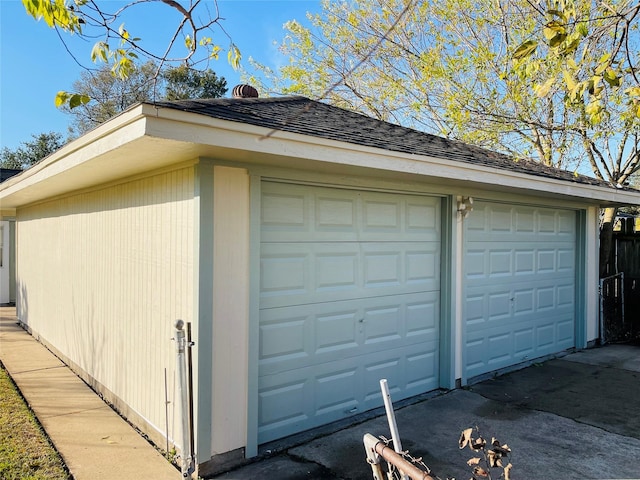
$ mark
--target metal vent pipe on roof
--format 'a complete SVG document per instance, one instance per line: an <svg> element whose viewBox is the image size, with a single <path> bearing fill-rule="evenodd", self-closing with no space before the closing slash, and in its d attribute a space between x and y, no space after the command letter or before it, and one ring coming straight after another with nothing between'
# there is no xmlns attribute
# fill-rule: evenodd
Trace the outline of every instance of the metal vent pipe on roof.
<svg viewBox="0 0 640 480"><path fill-rule="evenodd" d="M233 98L258 98L258 93L257 89L250 85L246 84L239 84L233 88L232 93Z"/></svg>

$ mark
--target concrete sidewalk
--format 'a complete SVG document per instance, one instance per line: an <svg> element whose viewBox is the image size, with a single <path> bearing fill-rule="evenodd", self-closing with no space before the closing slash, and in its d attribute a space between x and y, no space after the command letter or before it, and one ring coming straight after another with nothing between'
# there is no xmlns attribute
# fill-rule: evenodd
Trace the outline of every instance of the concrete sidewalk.
<svg viewBox="0 0 640 480"><path fill-rule="evenodd" d="M465 462L474 455L469 449L458 450L459 433L465 428L478 427L485 438L495 437L512 448L513 479L640 479L640 346L612 345L576 353L441 395L395 410L403 448L426 463L441 478L469 478L472 472ZM77 480L128 479L181 479L181 474L52 354L16 325L13 309L0 308L0 358L18 385ZM379 416L342 429L336 432L281 449L250 464L215 477L228 480L268 479L289 480L313 479L334 480L372 479L371 469L366 461L362 438L365 433L390 437L386 416Z"/></svg>
<svg viewBox="0 0 640 480"><path fill-rule="evenodd" d="M47 349L16 324L15 308L0 307L0 359L19 388L67 465L75 480L113 480L117 479L158 480L182 478L181 474L139 434L107 405L78 377Z"/></svg>

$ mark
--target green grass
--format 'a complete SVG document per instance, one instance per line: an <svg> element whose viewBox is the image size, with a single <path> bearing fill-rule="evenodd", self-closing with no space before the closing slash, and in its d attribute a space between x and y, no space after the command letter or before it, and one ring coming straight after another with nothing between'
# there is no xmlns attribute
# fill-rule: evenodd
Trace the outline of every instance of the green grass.
<svg viewBox="0 0 640 480"><path fill-rule="evenodd" d="M6 371L0 363L0 480L67 480L71 479L60 456L51 445L47 437Z"/></svg>

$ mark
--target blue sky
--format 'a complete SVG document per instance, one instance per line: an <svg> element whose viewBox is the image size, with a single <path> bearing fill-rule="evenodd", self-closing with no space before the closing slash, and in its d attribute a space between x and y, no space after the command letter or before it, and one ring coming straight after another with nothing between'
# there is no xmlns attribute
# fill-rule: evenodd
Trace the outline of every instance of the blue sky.
<svg viewBox="0 0 640 480"><path fill-rule="evenodd" d="M31 135L51 131L62 133L66 137L69 117L54 107L55 94L61 90L71 90L72 83L78 78L82 69L67 52L54 30L48 28L43 21L37 22L25 12L21 0L0 0L0 147L15 148L22 142L31 140ZM251 57L264 64L276 66L285 60L278 54L277 45L284 37L283 24L292 19L303 21L307 11L316 12L320 9L319 0L218 0L223 26L242 53L244 66L248 68L247 58ZM138 12L145 12L143 18L125 19L125 26L149 48L164 47L175 20L164 14L170 9L162 4L152 8L138 7ZM240 73L235 71L228 65L225 52L209 67L226 79L229 89L240 82ZM78 37L70 39L72 50L85 66L92 66L89 56L93 43L79 41ZM100 4L112 10L125 3L117 0L101 0ZM224 48L228 47L228 40L221 34L212 38Z"/></svg>

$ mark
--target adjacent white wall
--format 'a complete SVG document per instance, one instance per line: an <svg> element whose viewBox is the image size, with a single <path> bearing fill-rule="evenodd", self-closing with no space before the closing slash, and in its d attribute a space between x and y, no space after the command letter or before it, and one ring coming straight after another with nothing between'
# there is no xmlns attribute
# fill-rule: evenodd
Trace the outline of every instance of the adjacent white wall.
<svg viewBox="0 0 640 480"><path fill-rule="evenodd" d="M161 445L165 422L164 372L166 367L171 402L169 437L179 438L178 421L172 422L179 409L173 400L175 388L174 376L175 350L172 325L177 317L192 322L193 302L193 195L194 175L193 166L189 165L121 183L94 189L18 209L17 250L18 316L33 332L88 375L90 383L101 390L135 423L143 423L142 428Z"/></svg>

